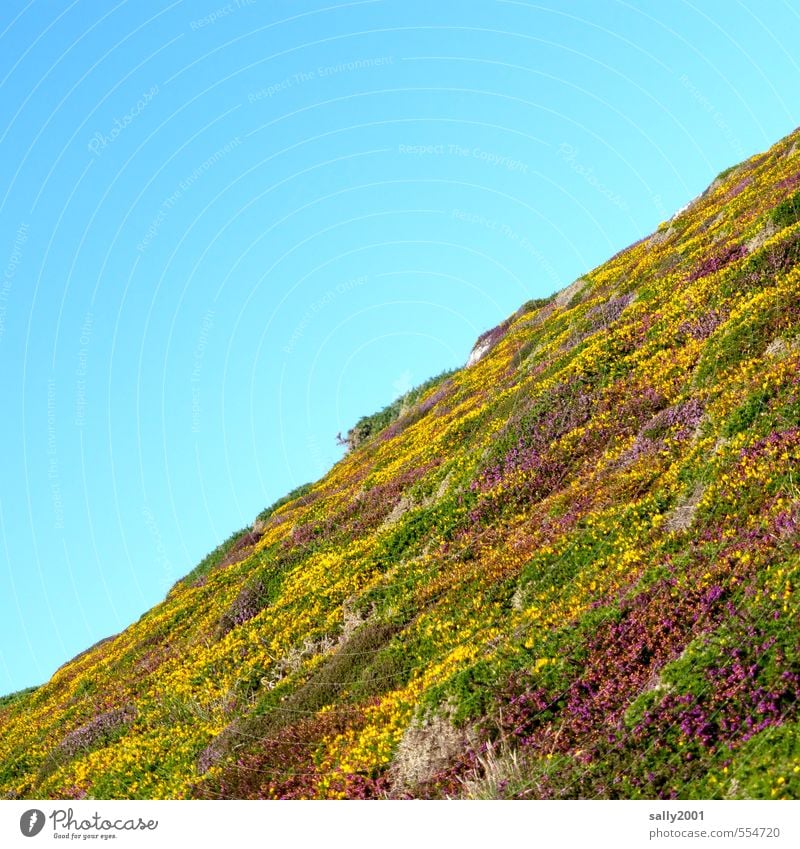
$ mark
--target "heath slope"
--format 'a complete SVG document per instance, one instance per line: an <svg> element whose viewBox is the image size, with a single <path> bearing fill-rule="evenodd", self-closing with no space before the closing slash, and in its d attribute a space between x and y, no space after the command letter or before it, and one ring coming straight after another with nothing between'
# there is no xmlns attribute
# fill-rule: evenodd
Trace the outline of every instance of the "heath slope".
<svg viewBox="0 0 800 849"><path fill-rule="evenodd" d="M349 452L323 479L290 494L224 543L135 624L63 665L44 686L0 699L0 794L8 798L711 798L796 798L800 796L800 267L800 136L799 132L717 177L708 190L655 232L550 298L530 302L478 340L467 367L432 380L380 413L363 418L343 439Z"/></svg>

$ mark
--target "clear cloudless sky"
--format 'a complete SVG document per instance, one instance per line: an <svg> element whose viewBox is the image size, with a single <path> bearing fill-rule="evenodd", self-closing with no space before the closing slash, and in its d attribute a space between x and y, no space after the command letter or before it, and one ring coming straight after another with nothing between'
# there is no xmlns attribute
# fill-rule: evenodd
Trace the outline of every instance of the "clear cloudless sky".
<svg viewBox="0 0 800 849"><path fill-rule="evenodd" d="M512 0L295 0L2 0L0 21L0 693L43 682L69 657L134 621L218 543L291 488L320 476L342 455L334 436L429 376L463 364L476 337L529 299L549 294L652 230L705 188L720 170L770 146L798 125L800 14L791 0L635 0Z"/></svg>

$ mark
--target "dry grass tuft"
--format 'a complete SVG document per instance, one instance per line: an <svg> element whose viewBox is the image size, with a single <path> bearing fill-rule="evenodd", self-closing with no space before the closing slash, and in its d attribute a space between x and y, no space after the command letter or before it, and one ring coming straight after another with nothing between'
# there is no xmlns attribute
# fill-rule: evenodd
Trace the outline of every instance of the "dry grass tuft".
<svg viewBox="0 0 800 849"><path fill-rule="evenodd" d="M436 716L420 722L415 720L407 729L401 740L389 771L393 784L393 795L401 795L417 785L431 780L437 773L446 768L459 753L463 751L467 741L466 733L455 728L446 717Z"/></svg>

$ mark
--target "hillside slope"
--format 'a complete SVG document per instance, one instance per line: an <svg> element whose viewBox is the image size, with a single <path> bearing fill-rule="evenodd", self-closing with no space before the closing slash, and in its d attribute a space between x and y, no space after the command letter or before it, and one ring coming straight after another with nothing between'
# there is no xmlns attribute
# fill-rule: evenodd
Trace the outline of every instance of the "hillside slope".
<svg viewBox="0 0 800 849"><path fill-rule="evenodd" d="M800 131L726 173L676 217L551 299L530 303L479 340L470 366L448 376L359 435L358 445L321 480L261 515L252 529L230 540L130 628L66 664L43 687L0 702L0 794L7 798L302 797L800 797L800 604Z"/></svg>

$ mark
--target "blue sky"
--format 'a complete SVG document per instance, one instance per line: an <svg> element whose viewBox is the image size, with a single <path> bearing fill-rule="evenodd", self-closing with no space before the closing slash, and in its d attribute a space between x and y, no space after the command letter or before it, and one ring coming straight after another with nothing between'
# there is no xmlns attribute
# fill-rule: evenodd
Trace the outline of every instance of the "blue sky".
<svg viewBox="0 0 800 849"><path fill-rule="evenodd" d="M720 170L765 148L798 126L800 16L789 2L429 2L292 2L4 0L0 14L0 386L2 392L0 506L0 693L43 682L70 656L137 619L209 550L287 490L320 475L341 455L335 435L430 375L463 364L476 337L532 297L547 295L650 231L702 190Z"/></svg>

